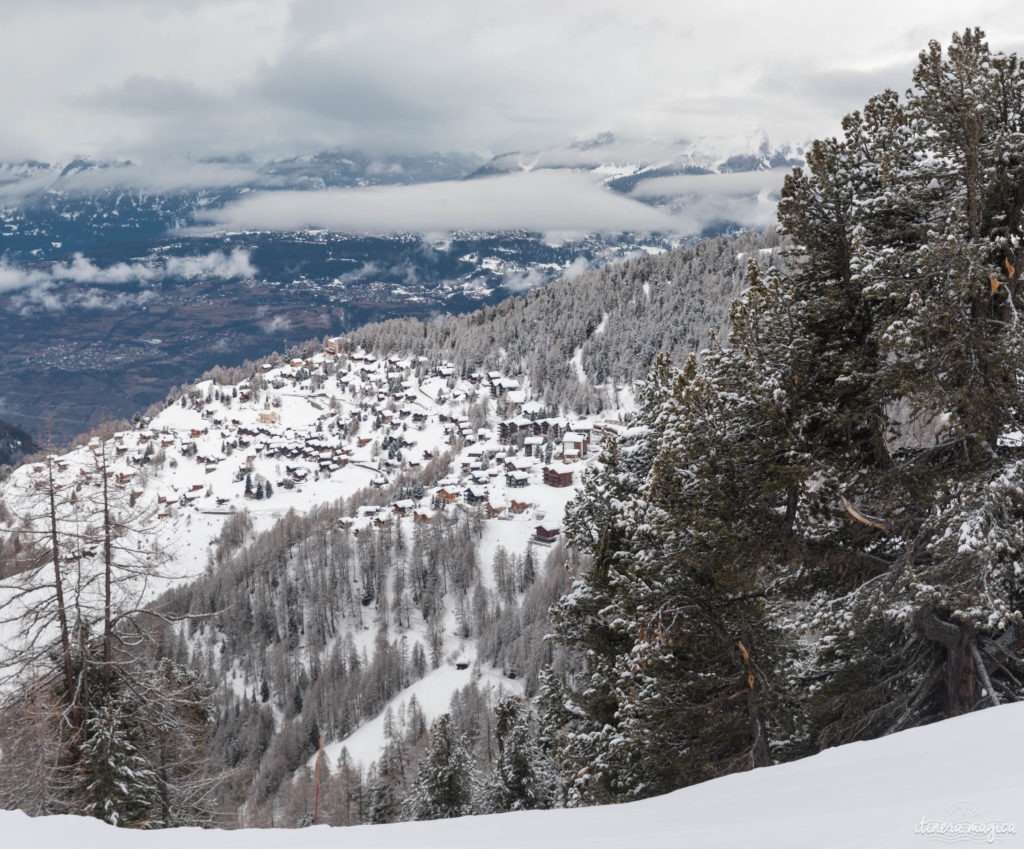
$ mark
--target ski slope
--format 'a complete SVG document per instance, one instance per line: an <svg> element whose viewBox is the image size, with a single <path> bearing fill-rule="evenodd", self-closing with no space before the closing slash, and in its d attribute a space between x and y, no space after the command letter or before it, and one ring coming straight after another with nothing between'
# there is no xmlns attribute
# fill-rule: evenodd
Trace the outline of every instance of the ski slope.
<svg viewBox="0 0 1024 849"><path fill-rule="evenodd" d="M322 826L301 831L257 830L222 832L191 829L142 832L115 829L96 820L68 816L34 819L17 812L0 812L0 830L6 847L75 845L76 849L170 849L186 845L193 849L277 849L283 847L366 849L514 849L619 849L623 847L686 847L690 849L845 849L884 849L975 844L1011 847L1024 846L1024 798L1020 767L1024 754L1024 705L1008 705L885 738L836 748L799 762L733 775L642 802L600 808L527 812L418 823L352 827L342 831Z"/></svg>

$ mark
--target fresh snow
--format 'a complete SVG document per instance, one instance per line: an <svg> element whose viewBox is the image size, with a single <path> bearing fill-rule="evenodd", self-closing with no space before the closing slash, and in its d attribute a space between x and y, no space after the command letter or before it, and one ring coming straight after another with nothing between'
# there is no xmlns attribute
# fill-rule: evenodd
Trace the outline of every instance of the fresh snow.
<svg viewBox="0 0 1024 849"><path fill-rule="evenodd" d="M541 522L548 528L560 527L566 504L577 492L585 466L600 453L601 420L549 419L551 436L527 436L529 450L537 455L551 443L553 468L573 471L572 486L554 487L543 483L543 461L499 440L500 420L528 428L545 409L519 381L499 371L458 379L451 364L372 355L356 350L347 357L318 353L302 360L259 367L264 389L251 397L251 381L221 386L203 380L141 427L116 434L106 447L112 489L125 497L133 491L138 508L149 514L148 532L133 542L165 552L169 560L143 586L131 587L141 605L177 583L195 578L209 566L225 521L242 508L251 515L254 535L268 530L291 510L299 514L378 485L385 505L360 507L345 525L355 534L374 522L388 522L412 544L414 521L437 513L434 497L443 485L458 495L445 511L471 515L488 507L494 517L481 513L482 534L476 551L482 585L495 589L492 563L499 548L522 557ZM396 708L415 694L428 722L447 710L452 694L479 675L511 692L521 692L521 683L477 665L474 642L459 638L454 608L446 602L443 641L444 665L396 695L391 704ZM56 479L62 493L75 492L82 498L95 497L99 483L99 439L56 458ZM343 740L326 740L329 756L336 758L343 746L364 767L379 756L383 741L380 715ZM0 487L0 496L16 513L42 497L33 480L46 473L43 464L18 468ZM443 477L418 500L394 493L391 484L447 452L453 457ZM364 625L361 617L345 625L358 649L373 655L376 625ZM244 498L245 474L273 483L273 495L262 500ZM592 442L583 458L561 440L566 431L586 431ZM250 692L256 683L234 668L222 683L238 694ZM0 625L0 648L15 649L23 638L13 621ZM473 397L487 400L482 429L471 424L468 417ZM384 444L389 439L402 440L401 459L390 462ZM160 464L138 462L149 445L166 459ZM415 616L409 642L424 635L425 627ZM205 648L201 629L189 643L195 651ZM540 570L549 550L541 545L534 553ZM13 589L14 577L0 587L0 601ZM455 656L470 662L469 670L454 670ZM85 566L101 570L98 552ZM0 650L0 672L5 669L7 652ZM74 509L68 506L66 521L74 522ZM0 525L0 539L14 527ZM631 404L632 390L619 391ZM91 609L98 609L100 598L91 598ZM501 396L504 416L497 416Z"/></svg>
<svg viewBox="0 0 1024 849"><path fill-rule="evenodd" d="M584 385L587 381L587 377L582 362L582 355L583 351L582 346L576 348L571 359L571 363L578 381Z"/></svg>
<svg viewBox="0 0 1024 849"><path fill-rule="evenodd" d="M1024 845L1019 765L1024 757L1024 704L990 709L873 741L838 747L798 762L735 774L656 798L628 804L581 809L525 812L436 821L350 827L342 832L322 825L299 832L269 829L224 832L190 829L144 832L114 829L98 820L66 816L32 819L20 812L0 812L0 829L6 846L74 846L79 849L171 849L187 844L192 849L275 849L300 845L308 849L411 849L615 849L677 847L707 849L919 849L951 843L1018 847Z"/></svg>
<svg viewBox="0 0 1024 849"><path fill-rule="evenodd" d="M415 697L428 724L449 710L453 694L474 681L472 669L459 670L453 665L445 665L431 672L408 687L399 692L377 716L365 722L348 737L325 746L323 756L333 770L338 767L341 750L346 749L351 763L366 766L379 759L387 738L384 731L384 717L389 707L397 713L399 707L406 705ZM507 679L492 671L486 671L475 679L479 689L492 688L496 694L505 693L522 695L522 687L520 682ZM476 654L471 642L466 640L468 652L461 657L470 663ZM316 760L315 754L307 761L310 767L315 768Z"/></svg>

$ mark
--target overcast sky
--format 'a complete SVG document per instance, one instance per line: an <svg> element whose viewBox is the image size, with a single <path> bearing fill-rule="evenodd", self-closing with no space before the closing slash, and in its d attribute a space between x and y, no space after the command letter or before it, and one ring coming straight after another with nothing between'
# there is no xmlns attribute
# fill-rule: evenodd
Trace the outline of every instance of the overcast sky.
<svg viewBox="0 0 1024 849"><path fill-rule="evenodd" d="M905 89L917 52L933 37L947 42L952 30L981 24L995 49L1022 50L1024 17L1017 2L931 0L927 3L862 0L853 3L644 0L473 0L236 0L77 0L0 0L0 61L6 85L0 86L0 157L208 155L247 152L264 157L342 146L391 151L464 149L487 153L533 148L608 129L621 134L667 138L744 135L762 129L775 141L797 141L837 131L840 116L886 85Z"/></svg>

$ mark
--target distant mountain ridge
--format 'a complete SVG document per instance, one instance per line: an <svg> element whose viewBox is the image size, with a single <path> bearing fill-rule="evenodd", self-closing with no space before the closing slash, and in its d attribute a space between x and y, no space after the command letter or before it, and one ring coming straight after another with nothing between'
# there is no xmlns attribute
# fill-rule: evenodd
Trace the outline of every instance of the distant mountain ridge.
<svg viewBox="0 0 1024 849"><path fill-rule="evenodd" d="M527 170L550 169L568 169L590 171L602 177L608 187L627 194L641 181L663 176L739 173L803 165L805 147L786 143L775 146L766 135L735 139L657 140L642 140L619 138L607 131L591 138L532 152L510 152L495 156L469 176L475 178Z"/></svg>
<svg viewBox="0 0 1024 849"><path fill-rule="evenodd" d="M788 144L774 145L766 137L667 141L624 139L604 132L592 138L530 152L506 152L489 157L459 152L397 155L335 150L260 162L246 156L169 161L97 160L86 157L52 163L36 160L0 162L0 248L12 259L34 260L63 257L76 250L85 250L110 243L155 238L195 223L197 213L223 206L252 191L305 190L405 185L480 178L536 170L573 170L589 173L616 192L658 207L679 199L635 192L646 181L668 176L748 173L802 164L804 148Z"/></svg>

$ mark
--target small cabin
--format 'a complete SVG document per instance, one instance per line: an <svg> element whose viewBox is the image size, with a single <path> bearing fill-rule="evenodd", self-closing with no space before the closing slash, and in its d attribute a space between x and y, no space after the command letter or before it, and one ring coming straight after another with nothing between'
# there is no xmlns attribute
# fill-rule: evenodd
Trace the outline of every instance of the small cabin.
<svg viewBox="0 0 1024 849"><path fill-rule="evenodd" d="M529 479L529 475L524 471L518 470L507 472L505 476L507 486L514 488L521 488L527 486Z"/></svg>
<svg viewBox="0 0 1024 849"><path fill-rule="evenodd" d="M488 493L486 487L474 485L466 488L464 492L465 501L469 504L480 504L487 500Z"/></svg>
<svg viewBox="0 0 1024 849"><path fill-rule="evenodd" d="M437 491L437 497L442 503L449 504L456 502L459 496L458 492L454 490L450 490L443 487Z"/></svg>
<svg viewBox="0 0 1024 849"><path fill-rule="evenodd" d="M534 541L542 544L549 545L555 542L560 534L560 526L556 525L549 526L543 525L537 525L533 539Z"/></svg>

